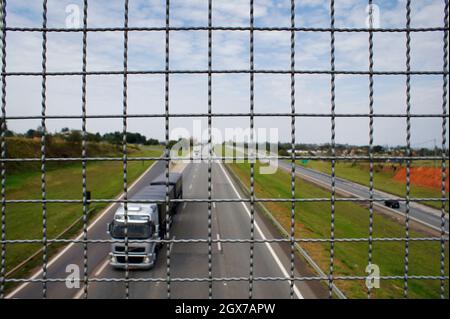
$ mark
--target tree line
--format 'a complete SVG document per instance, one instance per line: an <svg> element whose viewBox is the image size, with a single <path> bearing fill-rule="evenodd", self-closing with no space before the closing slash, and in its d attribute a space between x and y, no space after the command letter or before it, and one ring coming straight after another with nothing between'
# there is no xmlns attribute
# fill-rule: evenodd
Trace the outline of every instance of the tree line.
<svg viewBox="0 0 450 319"><path fill-rule="evenodd" d="M115 131L116 132L105 133L105 134L86 132L85 140L89 142L107 142L113 144L119 144L123 143L123 132ZM81 143L83 139L83 132L80 130L71 129L67 127L61 129L61 131L53 133L45 132L46 137L53 138L58 138L66 141L70 143ZM126 141L130 144L153 145L159 145L162 143L158 140L153 138L147 138L146 136L139 133L131 132L126 132ZM34 138L41 138L44 134L44 129L40 126L35 129L30 129L23 133L16 133L7 129L5 131L5 137L20 137L33 139Z"/></svg>

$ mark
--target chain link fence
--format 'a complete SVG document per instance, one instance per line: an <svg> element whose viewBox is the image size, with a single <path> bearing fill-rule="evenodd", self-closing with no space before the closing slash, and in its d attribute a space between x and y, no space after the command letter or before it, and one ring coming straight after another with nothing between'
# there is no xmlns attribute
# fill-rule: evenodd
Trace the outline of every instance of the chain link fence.
<svg viewBox="0 0 450 319"><path fill-rule="evenodd" d="M89 298L88 287L93 282L125 282L125 296L129 297L130 282L166 282L167 298L171 298L171 284L179 282L191 283L202 282L208 283L208 297L213 298L213 282L248 281L248 297L253 298L253 283L260 281L284 281L289 283L290 298L296 298L296 282L320 281L326 284L329 297L346 297L335 285L339 281L366 280L367 276L335 275L335 243L368 243L367 264L373 264L374 244L380 242L404 242L404 272L395 276L379 276L380 280L403 280L403 297L408 297L410 280L439 281L439 296L445 298L449 278L446 272L446 256L448 241L446 226L448 196L446 192L446 162L449 158L447 153L448 87L448 1L444 0L443 21L435 21L436 27L411 28L411 0L405 0L406 24L403 28L385 28L373 26L373 1L369 0L369 24L367 28L338 28L335 24L335 0L328 1L329 27L307 27L296 25L296 4L302 0L290 1L290 27L255 27L255 0L249 0L249 26L213 26L213 0L206 1L208 26L172 26L171 21L171 2L165 1L165 27L129 27L129 0L123 0L124 14L122 27L89 27L88 4L92 1L84 0L82 10L82 25L78 28L56 28L47 26L48 7L47 0L42 1L42 27L7 26L8 4L15 1L1 0L2 59L1 186L1 297L7 297L7 284L42 283L42 297L47 298L48 283L65 282L67 278L52 278L48 276L49 245L54 243L65 244L83 244L83 268L82 272L83 296ZM187 243L203 243L208 245L208 277L177 278L172 276L170 248L166 254L166 276L159 278L132 278L127 265L124 278L95 278L88 267L88 243L123 242L128 266L129 243L144 241L129 239L125 230L125 240L88 238L88 219L89 203L123 203L127 222L128 204L137 202L129 198L128 162L144 160L165 161L166 199L161 201L169 211L169 203L205 203L207 207L208 238L171 239L169 217L166 218L166 235L164 239L146 241L166 244ZM255 119L263 116L290 118L291 150L296 149L296 119L322 118L331 120L330 155L299 155L294 151L288 156L274 154L258 155L259 159L276 159L289 162L291 198L258 198L255 194L255 158L250 158L250 183L248 198L214 199L212 191L212 167L215 162L241 158L215 155L212 134L213 120L219 118L248 117L251 134L250 143L254 142ZM208 178L207 199L169 199L170 148L170 119L181 118L206 118L208 127ZM207 101L208 109L206 113L171 113L169 90L171 76L180 74L198 74L207 76ZM165 120L165 148L163 157L155 156L129 157L127 140L128 120L134 118L146 119L155 118ZM207 70L170 69L170 35L181 31L190 32L207 31ZM163 113L129 114L128 79L130 75L164 75L165 104ZM165 64L162 70L128 70L129 32L157 32L165 35ZM219 113L213 111L213 76L225 74L243 74L249 77L249 108L238 113ZM290 112L259 113L255 111L255 78L256 74L282 74L290 76ZM108 75L122 76L122 114L87 114L87 79L91 76L104 76ZM122 119L122 157L90 157L87 153L87 131L86 124L88 119ZM87 69L88 35L103 32L114 32L123 36L123 68L115 71L92 71ZM87 164L92 161L117 161L123 163L123 196L116 199L88 199ZM245 32L249 35L248 69L213 69L213 34L218 31ZM81 115L47 115L47 79L64 76L79 76L82 82ZM214 203L245 203L250 209L250 239L213 238L212 225ZM8 71L7 58L8 35L12 33L37 33L42 35L42 71ZM49 120L64 121L77 119L82 121L82 157L47 157L46 127ZM290 69L257 69L254 62L255 52L254 39L257 32L284 32L290 34ZM82 162L82 199L47 199L47 167L50 162ZM6 146L7 122L26 119L38 120L42 129L40 158L9 158ZM331 163L330 198L300 198L296 196L297 160L321 160ZM54 33L82 33L82 70L48 71L48 35ZM329 76L330 97L328 113L301 113L296 106L295 78L301 75ZM41 115L8 115L8 78L36 77L41 79ZM7 163L40 162L41 184L41 199L7 199ZM216 243L250 243L248 277L213 277L213 259L212 246ZM42 239L7 239L7 205L30 203L42 205ZM368 113L338 114L336 108L336 76L358 75L367 77L369 92ZM77 203L82 205L82 236L75 239L48 238L47 205L52 203ZM369 146L367 155L339 155L336 151L336 118L357 118L368 119ZM301 33L319 33L329 35L329 70L302 69L296 68L296 35ZM399 118L406 121L406 152L396 156L378 156L374 154L374 122L375 118ZM369 197L338 197L336 182L336 164L343 160L369 161ZM324 238L296 238L296 206L309 202L331 204L329 237ZM336 68L335 34L356 33L367 35L369 58L367 70L345 70ZM255 233L255 217L258 204L277 203L290 203L290 226L285 238L259 239ZM42 276L27 279L7 277L8 245L42 243ZM394 33L404 35L406 64L403 71L374 71L374 35L378 33ZM442 114L413 113L411 109L411 76L442 76ZM254 245L264 243L288 243L290 263L285 277L258 277L254 275ZM437 33L442 35L442 71L417 71L411 68L411 36L418 33ZM379 75L405 78L406 106L401 114L381 114L374 111L374 79ZM368 205L369 215L367 238L341 238L336 236L335 205L340 202L350 202ZM441 162L441 198L415 198L411 196L411 164L418 160L432 160ZM406 204L404 236L396 238L379 238L373 236L375 205L393 199ZM417 156L413 154L411 140L411 118L433 118L442 121L442 143L436 156ZM374 176L374 162L406 161L406 180L404 196L375 197ZM410 237L410 204L424 201L441 203L439 235L428 237ZM321 243L329 245L329 268L318 269L317 276L296 276L295 257L302 243ZM426 262L439 262L439 275L410 275L410 242L435 242L440 248L440 260ZM373 289L369 287L366 293L370 299Z"/></svg>

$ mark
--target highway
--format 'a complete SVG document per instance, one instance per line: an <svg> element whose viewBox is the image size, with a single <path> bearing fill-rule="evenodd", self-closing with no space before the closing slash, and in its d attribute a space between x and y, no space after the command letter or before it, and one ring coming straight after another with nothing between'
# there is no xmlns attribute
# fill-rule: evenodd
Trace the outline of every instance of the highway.
<svg viewBox="0 0 450 319"><path fill-rule="evenodd" d="M250 239L250 228L249 205L239 202L221 202L212 204L212 239ZM175 243L170 246L170 278L208 278L208 243ZM213 278L248 277L250 262L250 243L212 243L212 274ZM208 203L191 202L179 205L170 233L172 239L208 239ZM254 248L254 277L287 277L290 273L289 243L255 243ZM125 271L112 269L109 262L110 243L88 243L88 268L89 278L125 278ZM188 163L183 173L184 198L202 199L208 198L208 164L204 163ZM68 274L65 270L68 264L77 264L83 274L83 244L77 243L69 245L51 260L48 267L47 278L66 278ZM233 183L222 164L213 162L212 167L212 198L238 198L242 196L239 190ZM214 281L212 287L212 298L249 298L249 280L240 281ZM289 280L281 281L254 281L253 286L253 298L290 298ZM126 298L126 283L117 281L89 282L88 287L88 298ZM167 298L168 286L164 280L159 282L129 282L129 298ZM209 289L208 282L170 282L170 298L208 298ZM107 224L112 220L117 204L111 204L88 228L88 239L109 239L106 230ZM155 267L151 270L130 270L129 278L167 278L166 245L160 251ZM327 291L324 285L318 282L301 281L295 284L295 298L327 298ZM67 288L64 282L48 282L47 287L47 298L84 298L83 285L79 288ZM20 284L6 297L11 298L42 298L42 282ZM129 194L137 192L142 186L147 184L165 169L165 163L159 160L130 187ZM280 238L275 228L261 216L255 214L255 238ZM296 276L310 276L314 275L304 261L296 258ZM42 278L42 271L38 270L31 278Z"/></svg>
<svg viewBox="0 0 450 319"><path fill-rule="evenodd" d="M414 202L410 202L410 218L432 228L432 229L440 231L441 227L441 214L439 210ZM369 198L369 188L365 186L337 177L336 176L335 183L336 189L339 191L344 192L353 197L360 198ZM296 173L305 178L323 186L330 187L331 185L331 176L327 174L303 167L299 165L296 165ZM384 206L384 202L375 202L374 204L376 208L386 210L390 212L405 215L406 213L406 203L401 200L399 209L392 209ZM374 189L374 199L387 198L399 198L397 196ZM283 168L287 170L291 170L291 163L284 161L279 161L278 164ZM447 214L445 221L445 230L448 234L449 228L449 220Z"/></svg>
<svg viewBox="0 0 450 319"><path fill-rule="evenodd" d="M419 223L435 231L441 232L441 211L437 209L427 206L417 202L410 202L410 209L409 213L410 219ZM336 191L351 197L360 198L369 198L370 194L369 187L341 178L335 177L335 183ZM297 175L316 184L329 189L331 188L331 176L327 174L295 164L295 169ZM405 201L399 201L400 209L393 209L385 206L383 202L375 201L373 206L377 209L394 214L398 214L402 216L406 216L406 205ZM373 194L375 199L388 198L399 198L397 196L377 190L375 185ZM291 164L289 161L279 160L275 163L281 168L290 172L291 168ZM449 218L447 213L445 219L445 231L448 235L449 229ZM247 153L244 149L237 147L236 150L240 156ZM265 156L264 152L258 152L259 156ZM271 154L273 157L277 154ZM227 147L231 150L233 148Z"/></svg>

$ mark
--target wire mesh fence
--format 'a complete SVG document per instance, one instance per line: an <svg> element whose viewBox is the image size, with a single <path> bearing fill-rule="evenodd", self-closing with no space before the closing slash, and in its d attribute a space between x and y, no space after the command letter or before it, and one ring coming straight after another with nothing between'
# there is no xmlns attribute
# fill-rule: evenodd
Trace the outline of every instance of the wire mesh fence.
<svg viewBox="0 0 450 319"><path fill-rule="evenodd" d="M66 278L55 278L48 275L50 259L49 244L81 244L83 248L81 281L82 297L89 298L89 284L97 282L124 282L124 297L130 297L130 283L143 282L166 283L166 298L172 298L172 284L201 282L208 283L208 298L214 297L214 282L248 282L248 298L254 298L254 282L286 282L290 298L298 298L296 282L325 282L328 297L346 297L338 287L340 282L357 280L365 281L368 276L336 274L335 245L339 243L367 243L367 265L373 265L374 244L398 242L403 244L403 272L396 275L378 275L378 280L403 280L403 297L409 297L410 281L423 280L439 282L439 296L444 299L448 292L448 266L446 262L448 247L448 217L446 210L448 195L446 191L448 151L447 145L448 93L448 0L443 1L442 21L436 21L436 27L411 27L411 0L405 1L406 25L400 28L374 27L373 0L367 2L369 10L369 25L365 28L343 28L335 26L335 0L327 1L329 27L308 27L296 25L296 4L302 0L290 0L290 25L285 27L272 26L262 27L255 26L255 0L249 0L249 26L213 26L213 0L204 1L207 8L207 26L172 26L170 0L165 1L165 26L129 27L129 0L123 0L123 18L121 27L90 27L88 5L91 1L83 0L81 27L69 28L48 27L48 0L42 0L42 27L7 26L8 4L15 1L1 2L2 61L1 184L2 225L1 230L1 276L0 297L7 297L7 286L29 282L42 284L42 298L48 297L49 283L66 282ZM288 155L271 154L240 156L216 155L213 137L213 121L218 118L232 118L236 117L248 119L251 134L249 144L255 144L255 119L262 117L284 118L290 120L290 150L296 150L296 121L300 118L322 118L331 121L330 142L330 153L326 155L300 155L293 151ZM170 121L174 118L201 118L207 120L207 196L203 198L169 198L170 162L174 160L170 150ZM165 220L165 237L157 239L138 240L128 237L129 207L133 203L155 203L165 205L167 212L174 203L204 203L207 210L207 238L172 238L169 214ZM129 266L130 244L144 242L170 245L202 243L208 246L207 277L176 277L172 274L171 249L165 251L165 277L133 277ZM131 161L164 161L166 195L164 200L135 200L129 196L128 166ZM196 74L207 76L207 113L172 113L170 99L170 77L180 74ZM128 70L129 32L153 32L165 34L164 68L160 70ZM177 32L207 32L207 69L172 69L170 62L170 35ZM161 156L129 156L127 137L129 119L145 119L155 118L164 120L165 153ZM284 74L290 77L290 112L259 113L255 111L255 78L256 74ZM164 79L164 112L129 113L128 80L129 75L162 75ZM213 198L213 164L238 159L249 161L249 197L240 198ZM122 76L122 114L87 114L87 82L90 76ZM238 113L214 112L213 81L215 75L240 74L249 76L249 106ZM281 160L289 163L290 198L262 198L256 196L255 175L255 159ZM220 31L248 33L248 69L213 69L213 34ZM46 126L49 120L82 120L81 157L48 157L47 152ZM81 115L47 114L47 82L50 77L81 76ZM284 32L290 35L290 69L255 69L255 34L259 32ZM117 70L89 70L87 66L88 38L92 33L113 32L123 36L122 68ZM55 33L82 33L82 70L48 71L48 35ZM87 123L89 119L122 120L121 156L90 157L87 150ZM8 71L7 58L8 35L12 33L37 33L41 35L41 71ZM43 133L40 139L40 156L23 158L10 158L6 147L7 121L39 120ZM124 204L125 233L123 240L93 238L88 236L89 216L89 204ZM87 165L91 162L118 162L122 164L122 196L118 198L91 199L88 193ZM242 203L248 206L250 238L213 238L214 208L215 203ZM41 115L8 115L8 79L36 77L41 79ZM48 163L81 163L82 191L80 199L47 198ZM302 75L329 76L329 113L300 112L296 106L296 78ZM123 278L98 278L89 267L88 243L124 243L125 267ZM301 198L296 195L296 188L302 188L302 184L296 182L299 160L322 160L331 164L329 197ZM42 239L7 239L8 206L15 204L40 204L42 214ZM336 106L336 76L357 75L366 77L369 90L367 112L338 114ZM52 238L48 236L48 205L57 203L76 203L82 205L82 236L74 239ZM7 164L21 162L40 163L40 199L28 198L16 199L7 197ZM329 68L325 70L296 68L296 35L302 33L320 33L329 35ZM213 277L213 244L227 244L249 244L248 277ZM345 70L336 67L335 35L341 33L357 33L366 35L369 55L368 70ZM370 121L367 129L369 140L367 155L344 155L336 153L336 121L340 118L361 118ZM406 147L403 155L374 155L374 120L378 118L396 118L406 121ZM411 76L442 76L442 113L413 113L411 109ZM369 161L369 196L338 197L336 167L338 161ZM374 36L378 33L393 33L405 35L405 64L402 70L374 71ZM42 243L41 277L15 278L7 275L8 245ZM442 71L411 69L411 55L412 35L418 33L437 33L442 35ZM255 222L259 203L285 203L290 205L289 225L286 238L259 238ZM374 79L378 76L404 77L406 102L401 113L377 113L374 109ZM369 212L367 238L343 238L336 235L336 204L343 202L366 204ZM439 160L441 175L441 197L411 197L411 164L420 160ZM411 134L411 119L417 118L435 119L441 121L442 144L435 156L419 156L412 153ZM323 238L299 237L296 228L298 209L304 203L330 203L329 220L329 234ZM404 237L374 237L374 218L376 205L389 200L405 203ZM285 276L255 276L255 245L287 243L289 264ZM406 162L405 195L393 196L375 194L374 177L374 164L398 160ZM297 275L295 259L302 243L325 243L329 250L328 267L316 269L315 276ZM411 236L411 205L424 202L440 203L439 216L440 224L433 236ZM416 242L430 242L439 245L440 259L426 262L439 264L439 274L410 274L410 244ZM367 287L367 297L372 297L374 288ZM189 160L194 161L194 157L189 154Z"/></svg>

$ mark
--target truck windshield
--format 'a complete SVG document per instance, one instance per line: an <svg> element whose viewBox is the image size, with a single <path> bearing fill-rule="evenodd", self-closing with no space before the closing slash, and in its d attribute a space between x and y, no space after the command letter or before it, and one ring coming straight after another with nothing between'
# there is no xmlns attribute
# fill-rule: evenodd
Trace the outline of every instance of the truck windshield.
<svg viewBox="0 0 450 319"><path fill-rule="evenodd" d="M152 234L151 225L150 223L140 223L136 224L132 223L127 223L127 237L130 239L145 239L150 238ZM116 222L114 221L111 225L110 233L113 238L121 239L125 238L125 223Z"/></svg>

